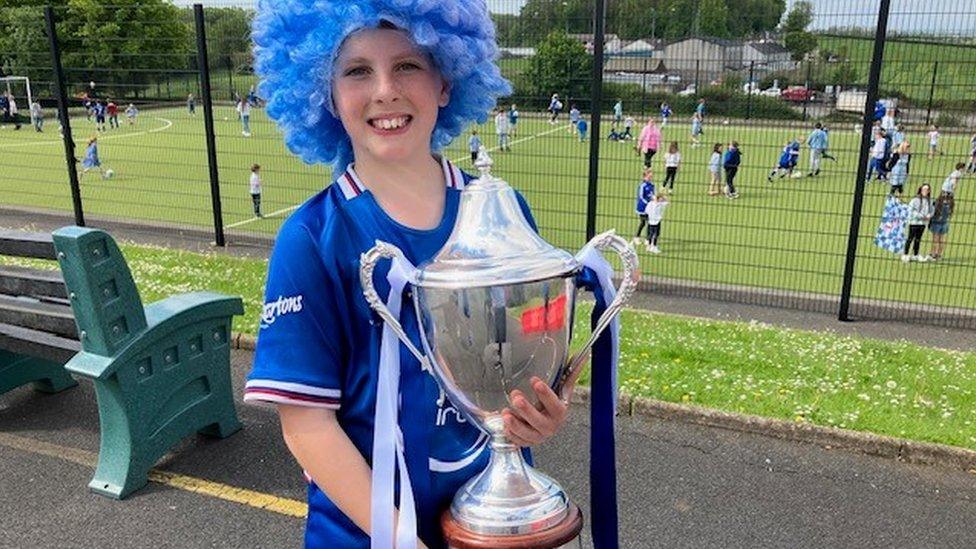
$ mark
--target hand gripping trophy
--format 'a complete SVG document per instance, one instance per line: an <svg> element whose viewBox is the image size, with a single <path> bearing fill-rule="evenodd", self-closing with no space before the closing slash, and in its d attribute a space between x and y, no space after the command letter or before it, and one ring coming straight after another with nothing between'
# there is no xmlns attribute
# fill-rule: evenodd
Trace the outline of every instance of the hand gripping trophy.
<svg viewBox="0 0 976 549"><path fill-rule="evenodd" d="M448 398L468 419L490 436L490 464L460 488L442 519L445 537L452 547L558 547L573 540L583 527L580 512L557 482L525 463L521 452L504 434L502 416L513 390L519 389L531 401L536 398L529 381L535 376L547 382L562 399L568 399L566 382L581 370L593 345L611 323L635 289L639 275L637 256L624 239L610 231L596 236L575 256L549 245L533 230L521 212L514 190L504 181L490 174L492 160L482 151L476 164L482 174L462 191L456 225L442 249L430 261L410 272L414 310L419 321L422 352L408 339L397 318L382 301L373 286L373 271L381 258L402 259L404 254L392 244L379 242L361 257L360 277L366 300L428 371L432 373ZM582 349L570 358L569 351L579 274L594 260L605 264L597 251L610 249L619 255L623 270L622 282Z"/></svg>

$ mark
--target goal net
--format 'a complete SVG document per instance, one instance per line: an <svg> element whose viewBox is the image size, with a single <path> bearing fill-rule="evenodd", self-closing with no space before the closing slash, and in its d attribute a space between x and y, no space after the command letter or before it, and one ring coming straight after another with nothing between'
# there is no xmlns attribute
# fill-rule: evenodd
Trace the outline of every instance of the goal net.
<svg viewBox="0 0 976 549"><path fill-rule="evenodd" d="M30 107L34 100L29 78L18 76L9 76L5 77L0 77L0 94L5 99L0 99L0 105L5 105L9 102L9 98L12 98L16 106L17 114L24 119L32 118Z"/></svg>

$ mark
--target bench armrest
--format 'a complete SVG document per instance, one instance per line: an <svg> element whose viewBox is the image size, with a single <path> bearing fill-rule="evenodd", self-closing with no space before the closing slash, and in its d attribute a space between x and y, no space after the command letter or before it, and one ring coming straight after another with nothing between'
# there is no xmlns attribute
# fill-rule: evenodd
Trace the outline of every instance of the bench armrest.
<svg viewBox="0 0 976 549"><path fill-rule="evenodd" d="M150 304L145 307L145 314L150 331L157 325L164 322L174 322L178 324L184 324L191 323L203 318L207 318L242 315L244 311L242 301L240 297L211 292L202 291L175 295Z"/></svg>

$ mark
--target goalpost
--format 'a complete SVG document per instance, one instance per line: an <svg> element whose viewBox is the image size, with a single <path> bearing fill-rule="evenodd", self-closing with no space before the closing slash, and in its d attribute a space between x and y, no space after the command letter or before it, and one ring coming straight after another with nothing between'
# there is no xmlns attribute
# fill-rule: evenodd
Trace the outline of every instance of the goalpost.
<svg viewBox="0 0 976 549"><path fill-rule="evenodd" d="M0 92L8 97L13 97L17 103L18 114L28 112L32 124L34 122L31 107L33 103L33 96L29 78L21 76L8 76L6 77L0 77ZM21 103L18 99L26 97L26 104ZM22 95L14 92L21 90L26 92Z"/></svg>

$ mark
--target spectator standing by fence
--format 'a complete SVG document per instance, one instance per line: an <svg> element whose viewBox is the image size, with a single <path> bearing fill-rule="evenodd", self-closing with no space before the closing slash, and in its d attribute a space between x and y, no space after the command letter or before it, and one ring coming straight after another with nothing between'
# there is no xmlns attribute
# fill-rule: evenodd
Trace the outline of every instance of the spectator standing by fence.
<svg viewBox="0 0 976 549"><path fill-rule="evenodd" d="M890 195L895 195L896 191L899 197L903 192L909 176L911 157L911 147L909 141L904 141L892 155L889 159L887 168L890 172L889 176L890 190Z"/></svg>
<svg viewBox="0 0 976 549"><path fill-rule="evenodd" d="M941 188L941 191L953 195L957 192L957 187L963 175L963 171L966 163L960 162L955 165L955 169L946 177Z"/></svg>
<svg viewBox="0 0 976 549"><path fill-rule="evenodd" d="M926 225L932 217L934 210L931 198L931 188L928 184L924 184L918 188L916 196L908 204L908 237L906 241L902 258L902 262L917 261L927 261L927 256L919 257L919 249ZM909 255L910 248L912 253Z"/></svg>
<svg viewBox="0 0 976 549"><path fill-rule="evenodd" d="M648 230L648 241L647 250L652 253L656 254L661 253L658 243L661 233L661 228L664 212L669 203L668 197L664 193L658 192L646 206L645 211L647 216Z"/></svg>
<svg viewBox="0 0 976 549"><path fill-rule="evenodd" d="M501 151L509 151L509 130L510 132L509 121L507 115L502 109L499 108L494 118L495 128L497 136L498 149Z"/></svg>
<svg viewBox="0 0 976 549"><path fill-rule="evenodd" d="M708 168L710 176L710 181L708 193L709 196L716 196L720 194L722 161L722 143L715 143L713 147L713 151L710 158Z"/></svg>
<svg viewBox="0 0 976 549"><path fill-rule="evenodd" d="M661 130L656 124L654 118L652 117L648 119L647 123L642 129L635 147L639 154L643 154L644 163L645 167L650 167L654 156L659 148L661 137Z"/></svg>
<svg viewBox="0 0 976 549"><path fill-rule="evenodd" d="M135 125L138 113L138 109L131 102L126 109L125 113L128 121L128 125Z"/></svg>
<svg viewBox="0 0 976 549"><path fill-rule="evenodd" d="M631 116L627 116L624 121L624 130L621 136L621 140L629 140L634 138L632 131L632 129L635 123L635 119Z"/></svg>
<svg viewBox="0 0 976 549"><path fill-rule="evenodd" d="M21 125L19 112L17 104L15 99L12 94L8 94L8 111L15 130L21 129Z"/></svg>
<svg viewBox="0 0 976 549"><path fill-rule="evenodd" d="M570 106L569 117L569 133L575 133L578 129L578 123L581 118L581 113L575 104Z"/></svg>
<svg viewBox="0 0 976 549"><path fill-rule="evenodd" d="M563 107L563 103L559 99L558 93L554 93L551 97L549 105L546 111L550 112L550 117L549 122L551 125L556 124L559 115Z"/></svg>
<svg viewBox="0 0 976 549"><path fill-rule="evenodd" d="M249 100L245 99L239 103L239 109L242 125L242 135L245 137L251 137L250 116L251 105Z"/></svg>
<svg viewBox="0 0 976 549"><path fill-rule="evenodd" d="M944 251L946 234L949 232L949 222L954 210L954 198L951 193L941 192L934 205L932 217L929 222L929 229L932 234L933 243L930 249L929 260L937 260L941 259Z"/></svg>
<svg viewBox="0 0 976 549"><path fill-rule="evenodd" d="M828 135L823 126L819 121L807 139L807 143L810 150L810 170L807 176L812 177L819 175L821 168L821 162L828 147Z"/></svg>
<svg viewBox="0 0 976 549"><path fill-rule="evenodd" d="M108 118L109 128L119 128L118 117L118 107L116 103L109 98L106 108Z"/></svg>
<svg viewBox="0 0 976 549"><path fill-rule="evenodd" d="M30 112L33 126L36 132L43 132L43 110L39 101L35 100L30 106Z"/></svg>
<svg viewBox="0 0 976 549"><path fill-rule="evenodd" d="M519 119L520 114L518 110L516 104L512 104L508 112L508 116L510 128L510 136L514 138L517 134L517 127Z"/></svg>
<svg viewBox="0 0 976 549"><path fill-rule="evenodd" d="M730 199L737 199L739 195L734 184L734 180L741 163L741 153L739 149L739 145L737 141L732 141L729 146L724 156L723 162L723 166L725 170L726 180L726 197Z"/></svg>
<svg viewBox="0 0 976 549"><path fill-rule="evenodd" d="M670 193L674 193L674 186L676 175L680 166L681 158L677 141L672 141L664 158L666 174L664 182L662 186L662 190L666 190Z"/></svg>
<svg viewBox="0 0 976 549"><path fill-rule="evenodd" d="M469 151L472 164L477 160L478 154L480 149L482 145L480 138L478 135L477 129L472 128L470 138L469 136L468 145Z"/></svg>
<svg viewBox="0 0 976 549"><path fill-rule="evenodd" d="M928 159L930 160L934 158L939 152L940 131L938 126L932 125L930 130L927 135L929 143Z"/></svg>
<svg viewBox="0 0 976 549"><path fill-rule="evenodd" d="M691 133L692 147L697 147L701 145L700 138L703 134L703 120L701 116L698 112L695 112L692 117L691 124Z"/></svg>
<svg viewBox="0 0 976 549"><path fill-rule="evenodd" d="M255 217L260 218L264 217L261 210L262 181L260 177L260 173L261 165L254 163L251 168L251 174L249 180L249 189L252 200L253 209Z"/></svg>
<svg viewBox="0 0 976 549"><path fill-rule="evenodd" d="M636 246L640 243L640 235L647 225L647 217L646 208L648 203L652 200L655 195L656 191L653 181L653 172L651 167L644 167L642 181L638 183L636 197L635 212L639 219L639 223L631 242ZM650 246L650 234L648 228L647 242L647 246Z"/></svg>

